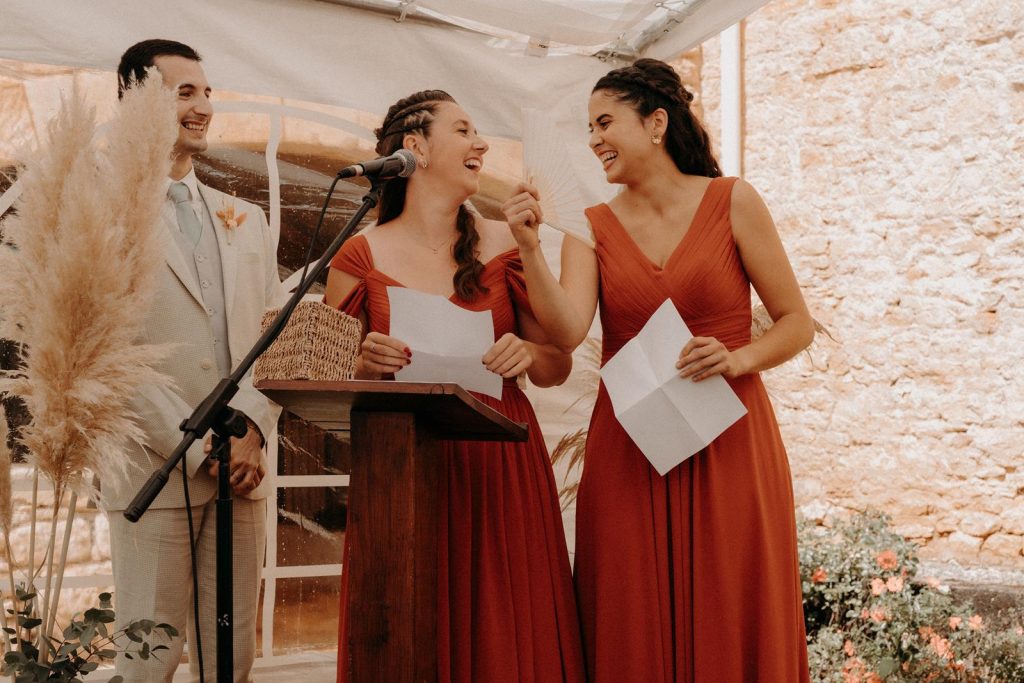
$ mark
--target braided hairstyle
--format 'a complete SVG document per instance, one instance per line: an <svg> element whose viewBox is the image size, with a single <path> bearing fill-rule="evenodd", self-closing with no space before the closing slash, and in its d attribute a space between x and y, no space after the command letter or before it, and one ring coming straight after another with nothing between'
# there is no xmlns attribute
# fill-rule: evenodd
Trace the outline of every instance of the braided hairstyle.
<svg viewBox="0 0 1024 683"><path fill-rule="evenodd" d="M428 137L439 104L443 102L455 103L454 97L441 90L424 90L403 98L390 107L381 126L374 131L377 138L376 153L382 156L389 155L402 148L406 134L415 133ZM474 301L479 294L489 291L481 282L481 275L484 267L478 258L479 233L476 228L474 215L462 204L458 210L456 226L458 237L451 251L458 267L453 277L454 289L459 298L465 301ZM385 182L382 188L378 208L378 224L384 224L397 218L404 210L408 179L396 177Z"/></svg>
<svg viewBox="0 0 1024 683"><path fill-rule="evenodd" d="M712 152L709 135L691 111L689 106L694 96L684 88L678 74L665 62L643 57L629 66L613 70L598 80L591 93L605 91L615 95L617 99L630 105L642 117L647 117L660 107L668 113L668 123L666 133L666 150L679 170L684 174L711 177L719 177L723 174Z"/></svg>

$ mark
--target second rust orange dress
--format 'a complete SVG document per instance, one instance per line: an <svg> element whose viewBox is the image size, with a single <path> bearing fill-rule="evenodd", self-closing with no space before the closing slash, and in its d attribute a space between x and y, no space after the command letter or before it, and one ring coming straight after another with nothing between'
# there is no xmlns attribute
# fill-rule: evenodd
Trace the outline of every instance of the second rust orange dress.
<svg viewBox="0 0 1024 683"><path fill-rule="evenodd" d="M619 425L603 383L592 416L577 504L576 581L589 679L593 683L618 683L623 681L705 683L801 683L809 680L790 468L771 404L758 374L727 380L749 412L710 445L661 477ZM731 192L735 179L713 179L686 234L662 268L643 254L606 204L586 211L596 236L604 363L635 336L665 299L671 299L694 336L713 336L733 350L750 342L751 314L750 285L732 237L730 218Z"/></svg>

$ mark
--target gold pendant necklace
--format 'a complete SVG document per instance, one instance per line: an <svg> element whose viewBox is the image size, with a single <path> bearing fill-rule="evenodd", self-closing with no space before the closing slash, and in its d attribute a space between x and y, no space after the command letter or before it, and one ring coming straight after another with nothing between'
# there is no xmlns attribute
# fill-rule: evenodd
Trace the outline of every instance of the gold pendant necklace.
<svg viewBox="0 0 1024 683"><path fill-rule="evenodd" d="M450 235L445 241L440 244L436 247L432 247L424 242L421 244L426 248L432 251L435 256L439 253L440 249L447 245L452 241L452 237Z"/></svg>

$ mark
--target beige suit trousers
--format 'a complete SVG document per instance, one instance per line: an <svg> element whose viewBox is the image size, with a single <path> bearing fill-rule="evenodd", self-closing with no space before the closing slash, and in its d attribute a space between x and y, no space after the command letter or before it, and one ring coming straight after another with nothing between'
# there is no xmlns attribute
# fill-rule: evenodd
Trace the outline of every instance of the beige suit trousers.
<svg viewBox="0 0 1024 683"><path fill-rule="evenodd" d="M108 513L115 586L119 588L113 599L119 627L135 619L151 619L173 625L189 643L189 666L193 683L199 680L195 643L192 591L192 571L185 508L149 509L138 523L130 523L118 512ZM234 682L252 681L251 672L256 650L256 623L261 575L265 555L266 533L266 499L254 500L236 497L233 501L233 530ZM216 681L216 523L215 498L205 504L193 507L199 592L200 627L205 681ZM167 642L161 635L152 639L151 645L163 644L169 647L147 661L118 657L115 670L128 683L171 682L182 655L185 639L180 636Z"/></svg>

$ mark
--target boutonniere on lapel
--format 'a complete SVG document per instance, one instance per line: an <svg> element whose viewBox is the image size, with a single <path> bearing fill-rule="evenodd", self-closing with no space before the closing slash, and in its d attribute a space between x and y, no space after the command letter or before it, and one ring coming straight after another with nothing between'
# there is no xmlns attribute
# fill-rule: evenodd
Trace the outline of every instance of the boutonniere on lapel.
<svg viewBox="0 0 1024 683"><path fill-rule="evenodd" d="M222 205L222 209L216 212L216 216L220 220L230 243L230 237L236 229L240 228L244 223L247 217L245 212L235 215L235 206L233 202L226 202Z"/></svg>

